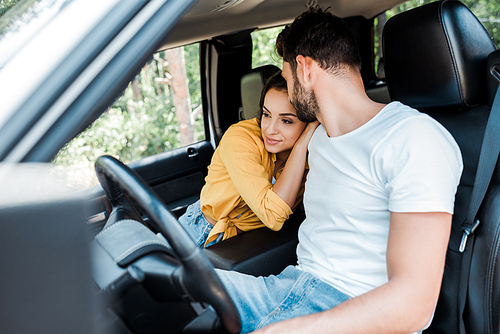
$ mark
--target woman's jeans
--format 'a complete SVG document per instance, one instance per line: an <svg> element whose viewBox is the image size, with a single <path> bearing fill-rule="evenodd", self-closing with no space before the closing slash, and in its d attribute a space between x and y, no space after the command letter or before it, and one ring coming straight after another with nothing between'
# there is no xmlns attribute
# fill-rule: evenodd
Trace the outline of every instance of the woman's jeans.
<svg viewBox="0 0 500 334"><path fill-rule="evenodd" d="M199 248L205 248L205 243L213 227L213 225L208 222L201 211L200 200L194 203L189 206L184 214L179 218L179 222L184 228ZM207 247L221 241L223 237L223 233L220 233L216 239L207 245Z"/></svg>

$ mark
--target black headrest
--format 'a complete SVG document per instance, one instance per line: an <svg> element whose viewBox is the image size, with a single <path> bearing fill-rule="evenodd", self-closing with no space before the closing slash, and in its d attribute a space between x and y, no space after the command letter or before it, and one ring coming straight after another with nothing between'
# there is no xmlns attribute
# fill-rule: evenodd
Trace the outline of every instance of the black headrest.
<svg viewBox="0 0 500 334"><path fill-rule="evenodd" d="M416 108L463 108L487 103L486 87L487 77L486 60L489 54L495 50L495 46L489 34L480 22L465 5L458 1L448 1L444 0L425 5L400 14L388 20L384 29L383 46L387 86L392 100L397 100Z"/></svg>
<svg viewBox="0 0 500 334"><path fill-rule="evenodd" d="M241 91L242 109L240 112L240 119L249 119L259 117L260 110L259 105L261 92L265 84L269 78L280 70L276 65L265 65L254 69L250 72L242 76L241 81Z"/></svg>

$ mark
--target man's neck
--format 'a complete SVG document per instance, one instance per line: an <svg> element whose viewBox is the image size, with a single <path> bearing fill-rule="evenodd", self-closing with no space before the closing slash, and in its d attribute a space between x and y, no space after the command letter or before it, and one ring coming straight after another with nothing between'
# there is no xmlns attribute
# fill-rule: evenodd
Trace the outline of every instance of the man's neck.
<svg viewBox="0 0 500 334"><path fill-rule="evenodd" d="M320 114L317 119L322 123L326 130L329 137L337 137L351 132L365 124L369 121L382 110L385 104L378 103L370 99L366 94L360 77L354 76L349 79L344 78L340 79L330 78L326 80L315 90L320 110Z"/></svg>
<svg viewBox="0 0 500 334"><path fill-rule="evenodd" d="M385 105L371 101L374 103L366 104L360 104L356 109L343 108L336 106L328 108L322 108L321 114L318 118L325 128L329 137L336 137L344 135L357 129L368 122L380 112Z"/></svg>

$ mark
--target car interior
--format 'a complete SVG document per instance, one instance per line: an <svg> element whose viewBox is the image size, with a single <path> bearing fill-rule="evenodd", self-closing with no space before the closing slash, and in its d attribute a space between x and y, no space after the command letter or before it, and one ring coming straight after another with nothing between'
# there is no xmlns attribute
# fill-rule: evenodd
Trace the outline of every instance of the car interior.
<svg viewBox="0 0 500 334"><path fill-rule="evenodd" d="M463 234L460 226L464 220L470 197L485 126L497 83L488 76L497 53L489 35L472 13L462 3L451 1L442 3L438 2L403 13L389 20L385 28L383 41L386 87L391 99L403 102L429 114L443 124L455 137L463 152L465 169L457 194L455 215L441 297L438 304L432 326L426 332L454 332L459 319L455 312L460 274L461 254L458 250ZM491 185L478 217L483 223L476 236L474 252L470 266L470 274L464 320L469 333L496 333L498 326L499 301L495 286L497 279L496 253L498 248L498 225L495 187ZM267 229L252 231L207 248L204 252L216 267L258 275L276 274L288 264L294 264L297 230L304 217L299 214L292 217L279 234ZM226 72L241 77L242 107L217 106L235 111L231 119L221 120L220 132L224 131L229 125L239 120L237 109L245 119L248 110L256 111L249 100L257 101L262 84L273 70L268 66L243 73ZM226 48L225 57L231 57L231 53L227 50L229 43L216 41L214 46ZM368 82L368 92L375 96L380 90L380 84L372 88ZM353 27L364 29L355 19L350 23ZM218 67L228 66L232 61L223 60ZM242 46L239 41L238 50L233 51L237 56Z"/></svg>
<svg viewBox="0 0 500 334"><path fill-rule="evenodd" d="M261 89L268 78L280 69L273 64L252 68L252 31L287 24L306 8L303 2L229 0L221 4L217 1L199 1L176 25L161 50L199 41L202 101L206 139L182 148L150 156L126 165L109 156L101 157L95 164L100 185L86 190L84 213L78 203L83 198L69 199L61 217L54 217L52 227L62 232L71 228L61 222L84 216L88 224L70 232L64 252L76 252L72 261L66 262L64 256L48 263L33 260L33 266L9 271L9 281L24 279L36 272L46 293L34 299L29 290L10 294L0 306L9 304L9 310L0 316L0 325L13 322L15 310L23 310L23 317L39 324L55 314L66 320L68 329L76 323L88 333L235 333L240 331L240 319L232 302L212 267L257 275L277 274L288 265L296 264L297 231L305 215L298 209L279 232L264 228L244 233L202 250L197 249L177 221L189 205L198 199L213 152L227 128L240 120L256 117ZM500 55L489 34L474 14L460 1L448 0L433 2L396 15L387 21L382 38L383 56L375 71L373 51L373 20L377 15L402 1L358 1L355 7L347 5L350 0L328 1L332 12L344 18L357 40L363 62L362 75L367 95L379 102L399 101L428 114L444 125L456 140L462 152L464 169L456 197L452 229L441 292L432 323L423 333L498 333L500 328L500 269L497 262L500 245L500 170L496 164L488 190L477 215L480 225L473 229L474 237L464 238L463 227L472 193L485 130L500 79ZM0 254L17 249L31 259L28 240L49 244L57 242L57 234L39 241L37 228L29 227L29 238L22 239L24 230L11 238L26 240L19 243L0 243ZM18 205L6 213L5 219L14 221L41 214ZM109 217L112 211L130 200L137 211ZM18 260L0 257L6 267L18 268ZM231 10L234 14L226 20L217 20L224 10ZM244 14L260 6L264 6L258 17ZM64 266L69 274L53 276L60 266ZM170 248L156 236L159 231L167 238ZM92 287L81 278L92 274ZM82 300L77 309L68 304L73 300ZM468 252L472 256L469 264L461 261ZM27 310L25 300L30 298L34 306ZM458 305L461 297L465 302L463 312ZM227 25L240 27L228 33ZM60 296L60 289L65 289L67 298ZM49 295L54 295L53 302L46 302ZM60 210L46 207L47 213ZM306 5L314 5L318 1L310 0ZM278 10L280 18L271 18ZM201 32L194 36L191 29ZM90 255L85 253L90 243ZM465 269L467 281L462 278Z"/></svg>

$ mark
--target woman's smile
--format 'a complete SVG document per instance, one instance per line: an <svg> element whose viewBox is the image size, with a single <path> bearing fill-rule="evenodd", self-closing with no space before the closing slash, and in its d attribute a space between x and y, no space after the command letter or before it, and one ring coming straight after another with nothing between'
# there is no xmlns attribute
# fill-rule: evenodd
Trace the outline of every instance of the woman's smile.
<svg viewBox="0 0 500 334"><path fill-rule="evenodd" d="M268 137L266 137L266 142L268 145L272 145L273 146L278 144L282 141L280 140L275 139Z"/></svg>

